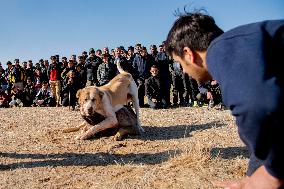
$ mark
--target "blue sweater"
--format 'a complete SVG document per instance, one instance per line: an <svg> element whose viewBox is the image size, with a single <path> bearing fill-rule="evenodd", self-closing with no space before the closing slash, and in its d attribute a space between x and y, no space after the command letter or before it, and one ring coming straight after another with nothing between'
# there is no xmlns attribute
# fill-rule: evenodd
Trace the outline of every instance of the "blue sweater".
<svg viewBox="0 0 284 189"><path fill-rule="evenodd" d="M269 173L278 178L284 178L284 107L284 20L277 20L262 22L241 26L224 33L213 41L208 48L206 60L210 74L218 81L221 87L224 104L231 109L232 113L236 118L239 134L250 150L264 165Z"/></svg>

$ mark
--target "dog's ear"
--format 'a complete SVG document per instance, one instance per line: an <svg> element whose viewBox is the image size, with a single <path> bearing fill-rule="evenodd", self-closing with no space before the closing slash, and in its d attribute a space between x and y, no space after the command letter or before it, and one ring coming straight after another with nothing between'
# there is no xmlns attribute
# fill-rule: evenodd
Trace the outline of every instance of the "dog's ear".
<svg viewBox="0 0 284 189"><path fill-rule="evenodd" d="M100 99L102 99L102 98L104 94L101 90L97 89L97 94Z"/></svg>
<svg viewBox="0 0 284 189"><path fill-rule="evenodd" d="M76 97L79 98L81 94L82 90L83 89L79 89L76 94Z"/></svg>

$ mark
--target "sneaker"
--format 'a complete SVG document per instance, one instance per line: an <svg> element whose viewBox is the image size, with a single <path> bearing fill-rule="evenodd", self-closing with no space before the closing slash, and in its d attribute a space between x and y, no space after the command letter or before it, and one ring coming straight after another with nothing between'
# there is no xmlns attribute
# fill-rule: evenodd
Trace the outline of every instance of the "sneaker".
<svg viewBox="0 0 284 189"><path fill-rule="evenodd" d="M192 106L193 107L199 107L199 105L198 101L193 101Z"/></svg>

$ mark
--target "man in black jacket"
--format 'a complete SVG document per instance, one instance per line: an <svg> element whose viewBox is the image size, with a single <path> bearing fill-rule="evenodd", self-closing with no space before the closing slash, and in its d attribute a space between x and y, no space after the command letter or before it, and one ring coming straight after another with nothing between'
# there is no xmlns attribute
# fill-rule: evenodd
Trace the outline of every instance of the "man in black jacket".
<svg viewBox="0 0 284 189"><path fill-rule="evenodd" d="M142 48L135 56L133 62L133 66L136 71L137 71L138 75L136 82L138 87L138 93L139 103L140 107L141 107L145 106L144 102L145 92L145 81L150 75L150 70L151 66L155 64L155 60L152 57L152 56L147 53L147 51L146 47L142 47Z"/></svg>
<svg viewBox="0 0 284 189"><path fill-rule="evenodd" d="M149 106L154 109L165 108L167 107L167 104L165 98L165 86L161 77L160 76L159 72L159 68L157 65L153 65L150 70L151 74L151 75L147 80L146 78L145 87L145 91L148 101Z"/></svg>
<svg viewBox="0 0 284 189"><path fill-rule="evenodd" d="M97 84L97 79L96 73L97 75L97 69L98 67L102 62L101 58L95 55L95 50L93 49L91 49L89 53L89 57L88 57L85 65L86 69L87 79L86 87L89 86L93 86Z"/></svg>

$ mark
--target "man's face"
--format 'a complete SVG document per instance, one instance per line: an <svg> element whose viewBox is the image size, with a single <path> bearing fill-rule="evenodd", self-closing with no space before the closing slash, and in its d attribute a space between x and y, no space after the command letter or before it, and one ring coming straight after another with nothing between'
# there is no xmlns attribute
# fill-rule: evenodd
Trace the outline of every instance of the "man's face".
<svg viewBox="0 0 284 189"><path fill-rule="evenodd" d="M141 56L146 56L147 54L147 50L146 49L142 49L140 52Z"/></svg>
<svg viewBox="0 0 284 189"><path fill-rule="evenodd" d="M155 47L151 47L151 53L155 53L157 50L157 48Z"/></svg>
<svg viewBox="0 0 284 189"><path fill-rule="evenodd" d="M143 48L140 46L136 46L135 49L138 54L141 50Z"/></svg>
<svg viewBox="0 0 284 189"><path fill-rule="evenodd" d="M82 59L79 59L79 64L85 64L85 63L84 59L80 58Z"/></svg>
<svg viewBox="0 0 284 189"><path fill-rule="evenodd" d="M108 56L104 56L103 58L103 62L106 63L108 63Z"/></svg>
<svg viewBox="0 0 284 189"><path fill-rule="evenodd" d="M191 60L193 60L193 58L189 55L187 55L182 58L179 56L173 53L173 58L176 62L180 63L183 69L183 71L189 75L199 83L203 83L209 80L211 76L209 74L208 70L201 65L199 65Z"/></svg>
<svg viewBox="0 0 284 189"><path fill-rule="evenodd" d="M121 53L120 49L119 48L115 48L114 53L115 51L115 56L118 57Z"/></svg>
<svg viewBox="0 0 284 189"><path fill-rule="evenodd" d="M27 84L31 84L32 83L31 79L27 79Z"/></svg>
<svg viewBox="0 0 284 189"><path fill-rule="evenodd" d="M130 55L130 56L134 54L133 50L129 49L128 50L128 55Z"/></svg>
<svg viewBox="0 0 284 189"><path fill-rule="evenodd" d="M103 48L103 53L106 54L110 53L109 52L109 49L106 47Z"/></svg>
<svg viewBox="0 0 284 189"><path fill-rule="evenodd" d="M48 67L49 66L49 62L48 61L44 61L44 65Z"/></svg>
<svg viewBox="0 0 284 189"><path fill-rule="evenodd" d="M42 84L43 89L47 89L48 88L48 84Z"/></svg>
<svg viewBox="0 0 284 189"><path fill-rule="evenodd" d="M68 63L68 67L71 68L74 66L74 62L73 61L69 61Z"/></svg>
<svg viewBox="0 0 284 189"><path fill-rule="evenodd" d="M154 68L152 67L150 71L152 76L157 76L159 72L160 71L156 68Z"/></svg>
<svg viewBox="0 0 284 189"><path fill-rule="evenodd" d="M100 51L96 51L96 56L99 56L99 58L102 54L102 52Z"/></svg>

